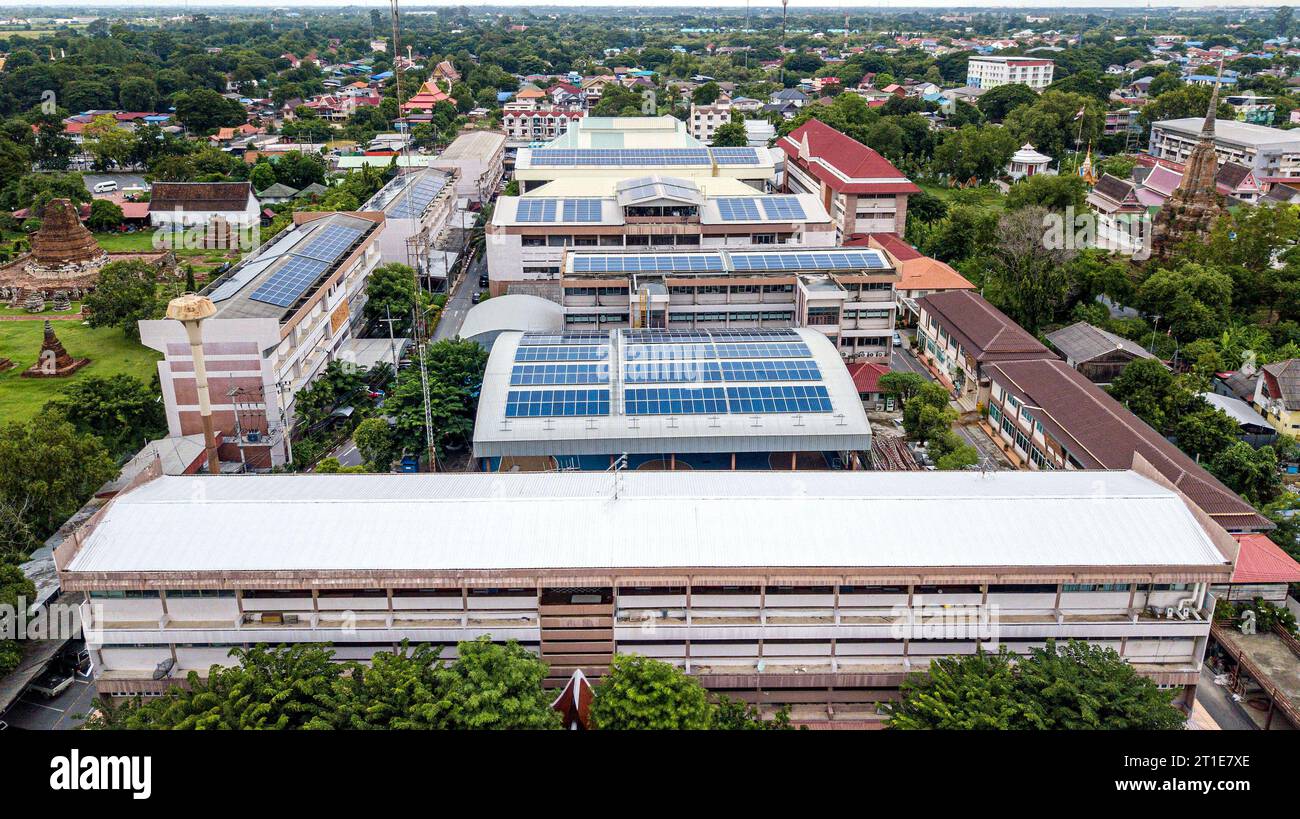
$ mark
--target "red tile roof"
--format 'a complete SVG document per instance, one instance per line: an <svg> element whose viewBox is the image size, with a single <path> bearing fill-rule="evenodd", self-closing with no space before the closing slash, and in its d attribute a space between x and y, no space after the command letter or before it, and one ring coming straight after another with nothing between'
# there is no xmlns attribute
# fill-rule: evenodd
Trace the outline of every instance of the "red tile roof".
<svg viewBox="0 0 1300 819"><path fill-rule="evenodd" d="M859 394L874 393L879 391L879 379L891 370L887 364L871 362L857 362L848 364L847 368L851 376L856 389Z"/></svg>
<svg viewBox="0 0 1300 819"><path fill-rule="evenodd" d="M874 150L816 119L810 119L778 142L791 162L803 168L837 192L858 193L917 193L920 189L887 160Z"/></svg>
<svg viewBox="0 0 1300 819"><path fill-rule="evenodd" d="M858 233L851 236L841 244L845 246L852 246L873 247L887 251L896 259L901 262L925 257L920 252L895 234L891 233Z"/></svg>
<svg viewBox="0 0 1300 819"><path fill-rule="evenodd" d="M1230 583L1300 583L1300 565L1269 538L1265 534L1251 533L1234 535L1241 547Z"/></svg>

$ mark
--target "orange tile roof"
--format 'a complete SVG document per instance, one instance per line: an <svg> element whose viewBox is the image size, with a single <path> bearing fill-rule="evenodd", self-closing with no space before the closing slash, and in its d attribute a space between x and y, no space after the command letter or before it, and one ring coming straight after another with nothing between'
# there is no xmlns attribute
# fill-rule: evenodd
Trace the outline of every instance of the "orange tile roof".
<svg viewBox="0 0 1300 819"><path fill-rule="evenodd" d="M1300 582L1300 563L1288 555L1265 534L1250 533L1234 535L1241 547L1231 581L1233 583L1291 583Z"/></svg>

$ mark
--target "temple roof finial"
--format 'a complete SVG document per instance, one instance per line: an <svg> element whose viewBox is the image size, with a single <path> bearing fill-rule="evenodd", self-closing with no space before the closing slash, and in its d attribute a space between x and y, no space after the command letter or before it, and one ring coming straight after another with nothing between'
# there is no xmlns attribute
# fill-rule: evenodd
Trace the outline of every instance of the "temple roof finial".
<svg viewBox="0 0 1300 819"><path fill-rule="evenodd" d="M1220 59L1216 76L1206 116L1201 132L1202 138L1213 138L1215 134L1215 123L1218 104L1218 95L1222 77L1223 69L1223 60Z"/></svg>

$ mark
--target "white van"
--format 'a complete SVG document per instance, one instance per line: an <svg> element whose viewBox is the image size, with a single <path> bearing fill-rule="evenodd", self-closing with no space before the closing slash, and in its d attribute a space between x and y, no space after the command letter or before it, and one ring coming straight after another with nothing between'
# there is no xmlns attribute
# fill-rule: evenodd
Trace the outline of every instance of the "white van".
<svg viewBox="0 0 1300 819"><path fill-rule="evenodd" d="M113 180L101 182L93 186L93 193L107 193L117 191L119 187L118 181Z"/></svg>

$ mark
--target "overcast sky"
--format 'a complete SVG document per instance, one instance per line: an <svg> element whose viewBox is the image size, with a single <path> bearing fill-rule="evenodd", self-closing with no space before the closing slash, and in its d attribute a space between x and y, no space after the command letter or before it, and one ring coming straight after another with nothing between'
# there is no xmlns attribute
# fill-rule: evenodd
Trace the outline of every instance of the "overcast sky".
<svg viewBox="0 0 1300 819"><path fill-rule="evenodd" d="M877 2L842 6L855 15L912 8L943 9L958 7L968 8L1015 7L1026 9L1058 9L1070 11L1094 8L1144 8L1148 0L1061 0L1040 6L1028 5L1022 0L898 0L894 2ZM230 6L272 8L289 8L355 6L388 8L389 0L297 0L277 3L264 0L137 0L126 2L119 0L83 0L72 5L163 7L175 11L183 11L187 8ZM1208 0L1151 0L1152 7L1211 8L1273 7L1287 4L1265 0L1227 4ZM637 7L678 7L699 10L722 7L740 9L746 6L745 0L709 0L703 4L695 0L637 0ZM422 1L405 0L401 7L412 9L445 6L475 5L471 0ZM571 0L571 2L550 4L568 6L606 7L623 5L609 0ZM492 6L525 6L539 10L547 5L526 0L487 1ZM836 8L835 3L794 1L791 8ZM779 0L752 0L750 8L780 8ZM12 0L0 0L0 9L20 8L26 4ZM52 4L43 8L58 8Z"/></svg>

